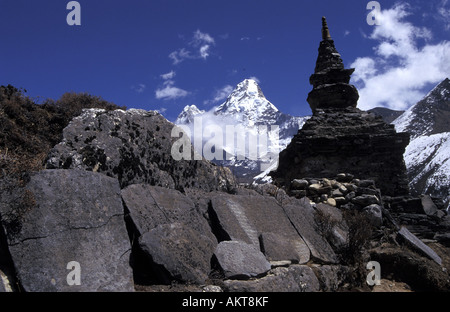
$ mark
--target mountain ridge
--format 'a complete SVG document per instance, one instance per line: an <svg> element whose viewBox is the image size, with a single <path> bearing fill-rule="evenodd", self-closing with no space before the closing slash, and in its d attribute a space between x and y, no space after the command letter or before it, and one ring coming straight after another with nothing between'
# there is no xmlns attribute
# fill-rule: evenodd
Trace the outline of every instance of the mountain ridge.
<svg viewBox="0 0 450 312"><path fill-rule="evenodd" d="M411 133L411 142L407 147L404 156L410 182L410 188L413 195L425 194L443 198L447 207L449 207L450 203L450 126L448 122L450 119L450 80L446 78L429 92L426 96L417 103L411 107L400 116L392 122L398 131L405 131Z"/></svg>

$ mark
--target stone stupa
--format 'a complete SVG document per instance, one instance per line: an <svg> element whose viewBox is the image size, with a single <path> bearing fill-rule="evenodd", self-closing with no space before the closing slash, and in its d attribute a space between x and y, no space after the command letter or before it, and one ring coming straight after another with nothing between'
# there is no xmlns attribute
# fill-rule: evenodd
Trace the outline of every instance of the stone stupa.
<svg viewBox="0 0 450 312"><path fill-rule="evenodd" d="M352 175L356 178L374 180L383 195L395 196L409 194L408 180L403 155L406 147L409 143L409 133L397 133L393 125L385 123L382 118L356 108L359 96L356 87L349 84L351 75L355 69L345 69L341 56L337 50L331 37L325 17L322 17L322 40L319 47L319 51L314 74L309 78L313 89L309 94L307 100L314 115L309 119L287 147L280 153L278 169L270 174L276 184L284 187L289 190L292 179L307 178L332 178L341 173L347 173Z"/></svg>

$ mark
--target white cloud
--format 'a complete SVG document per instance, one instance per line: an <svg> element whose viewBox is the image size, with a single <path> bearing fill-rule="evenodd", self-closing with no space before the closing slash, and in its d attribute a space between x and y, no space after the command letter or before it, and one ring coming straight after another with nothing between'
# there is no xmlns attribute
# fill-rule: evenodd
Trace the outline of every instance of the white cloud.
<svg viewBox="0 0 450 312"><path fill-rule="evenodd" d="M146 85L141 83L136 86L132 86L131 89L138 93L141 93L145 91L146 87Z"/></svg>
<svg viewBox="0 0 450 312"><path fill-rule="evenodd" d="M174 51L169 54L169 58L173 60L173 64L175 65L180 63L187 59L205 59L209 58L211 46L215 44L215 41L213 37L206 33L204 33L198 30L193 33L192 40L188 43L189 47L193 48L194 51L187 50L186 48L182 48L176 51Z"/></svg>
<svg viewBox="0 0 450 312"><path fill-rule="evenodd" d="M349 30L345 30L344 33L344 37L348 36L348 34L349 36L351 32Z"/></svg>
<svg viewBox="0 0 450 312"><path fill-rule="evenodd" d="M186 59L190 59L194 57L190 54L192 53L188 51L184 48L182 48L169 54L169 59L170 57L173 61L174 66L175 65L180 63Z"/></svg>
<svg viewBox="0 0 450 312"><path fill-rule="evenodd" d="M176 72L172 70L172 71L165 74L162 74L161 77L162 79L167 80L172 79L176 76Z"/></svg>
<svg viewBox="0 0 450 312"><path fill-rule="evenodd" d="M172 85L166 85L163 89L158 89L155 91L155 95L156 99L172 100L183 97L189 95L189 92L185 90L175 87Z"/></svg>
<svg viewBox="0 0 450 312"><path fill-rule="evenodd" d="M156 99L172 100L175 99L183 97L189 95L189 92L180 88L174 86L176 82L172 79L176 76L176 72L172 70L172 71L168 72L159 76L164 80L163 85L163 87L161 87L155 91L155 95Z"/></svg>
<svg viewBox="0 0 450 312"><path fill-rule="evenodd" d="M447 0L442 0L438 9L438 17L444 22L445 28L446 30L450 30L450 8L449 1Z"/></svg>
<svg viewBox="0 0 450 312"><path fill-rule="evenodd" d="M220 89L216 90L213 99L204 101L204 103L205 105L218 103L223 101L224 100L230 95L234 88L230 85L226 85Z"/></svg>
<svg viewBox="0 0 450 312"><path fill-rule="evenodd" d="M215 42L214 38L212 38L209 34L205 33L203 33L199 30L198 30L194 32L192 44L194 46L199 46L205 44L214 44Z"/></svg>
<svg viewBox="0 0 450 312"><path fill-rule="evenodd" d="M259 84L260 83L260 79L255 76L253 76L251 77L248 78L255 81Z"/></svg>
<svg viewBox="0 0 450 312"><path fill-rule="evenodd" d="M161 114L165 113L167 110L167 108L163 107L162 107L159 109L155 111Z"/></svg>
<svg viewBox="0 0 450 312"><path fill-rule="evenodd" d="M200 57L204 59L205 59L209 56L209 52L208 52L210 48L210 46L209 45L205 45L201 47L199 53L200 51Z"/></svg>
<svg viewBox="0 0 450 312"><path fill-rule="evenodd" d="M429 43L432 38L432 34L428 29L415 26L404 20L409 14L407 4L399 4L390 9L381 11L379 18L381 25L375 27L368 39L377 41L377 45L374 49L375 57L365 57L357 58L350 66L356 68L353 78L354 82L359 89L360 96L359 105L360 109L368 109L378 106L382 106L394 109L405 109L414 104L423 97L428 90L423 90L423 88L439 82L447 77L450 70L450 42L444 41L434 44ZM420 46L420 40L424 40L425 44Z"/></svg>

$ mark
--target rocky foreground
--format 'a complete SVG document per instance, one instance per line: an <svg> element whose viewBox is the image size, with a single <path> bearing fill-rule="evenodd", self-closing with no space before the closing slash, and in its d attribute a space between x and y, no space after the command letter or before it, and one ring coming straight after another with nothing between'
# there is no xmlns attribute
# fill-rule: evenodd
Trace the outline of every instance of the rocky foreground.
<svg viewBox="0 0 450 312"><path fill-rule="evenodd" d="M360 180L349 174L340 174L329 179L297 178L288 192L271 184L246 188L238 187L229 171L205 161L176 162L171 159L170 148L172 124L156 113L136 110L124 111L108 111L89 109L72 121L64 131L64 139L48 154L47 169L32 174L27 185L2 194L0 206L2 232L0 252L3 288L18 291L121 291L148 290L259 291L334 291L363 289L368 290L366 264L370 261L380 261L383 278L405 283L413 290L449 291L448 254L450 219L435 198L384 197L373 180ZM81 269L81 285L70 285L68 263L78 262ZM428 239L427 245L411 232Z"/></svg>

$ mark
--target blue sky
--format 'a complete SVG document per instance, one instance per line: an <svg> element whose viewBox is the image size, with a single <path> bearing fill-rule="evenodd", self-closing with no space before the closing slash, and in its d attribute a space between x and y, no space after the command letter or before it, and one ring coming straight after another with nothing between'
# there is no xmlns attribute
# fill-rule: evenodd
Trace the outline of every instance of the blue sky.
<svg viewBox="0 0 450 312"><path fill-rule="evenodd" d="M88 92L120 105L149 110L159 110L172 122L185 105L194 105L207 110L222 103L227 92L245 78L256 77L267 98L283 112L299 116L311 114L306 98L312 88L309 84L309 76L313 73L321 34L321 17L326 15L333 39L347 67L357 67L352 81L361 92L360 107L364 109L376 106L404 109L418 101L433 86L450 75L450 0L412 1L381 1L380 26L370 26L367 22L367 1L356 0L344 1L319 0L313 1L289 0L79 0L81 7L81 26L69 26L66 21L68 0L33 1L25 0L0 0L0 27L2 34L0 45L0 84L10 84L27 89L30 96L57 99L66 91Z"/></svg>

